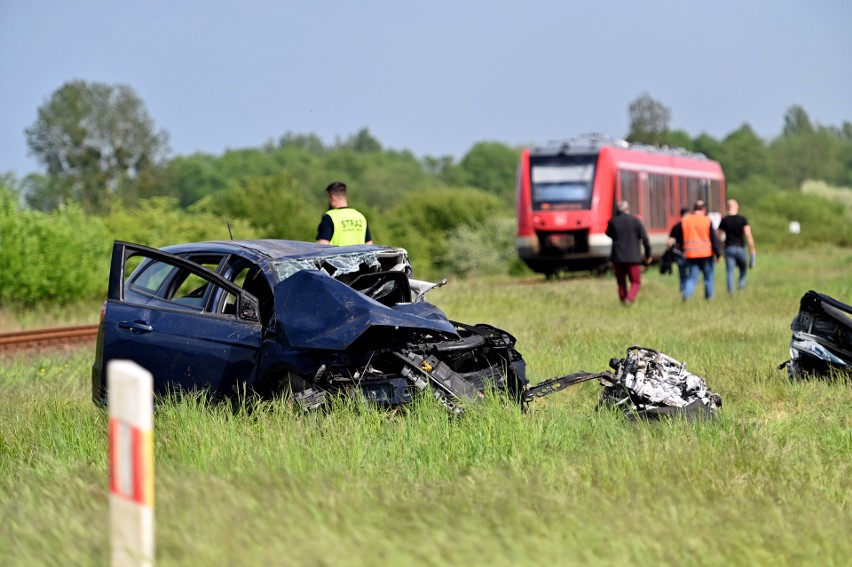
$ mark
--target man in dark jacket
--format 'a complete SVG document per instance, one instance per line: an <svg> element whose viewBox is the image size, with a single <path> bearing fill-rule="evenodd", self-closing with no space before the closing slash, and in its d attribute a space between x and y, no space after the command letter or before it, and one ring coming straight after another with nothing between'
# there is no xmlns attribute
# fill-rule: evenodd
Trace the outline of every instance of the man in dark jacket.
<svg viewBox="0 0 852 567"><path fill-rule="evenodd" d="M623 304L628 305L634 302L641 287L641 265L651 263L651 247L647 232L641 221L630 213L627 201L622 201L617 204L617 212L609 222L607 228L606 233L612 240L611 260L618 285L619 298ZM644 248L644 259L641 253L640 241ZM629 290L627 284L628 279L630 283Z"/></svg>

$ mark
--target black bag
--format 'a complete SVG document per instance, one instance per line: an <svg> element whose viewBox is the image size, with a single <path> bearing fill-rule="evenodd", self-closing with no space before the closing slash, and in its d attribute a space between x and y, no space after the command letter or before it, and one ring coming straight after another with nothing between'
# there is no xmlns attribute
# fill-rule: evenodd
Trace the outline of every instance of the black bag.
<svg viewBox="0 0 852 567"><path fill-rule="evenodd" d="M674 246L671 246L666 250L661 259L660 264L660 273L664 275L673 273L673 265L677 264L678 266L683 260L683 252Z"/></svg>

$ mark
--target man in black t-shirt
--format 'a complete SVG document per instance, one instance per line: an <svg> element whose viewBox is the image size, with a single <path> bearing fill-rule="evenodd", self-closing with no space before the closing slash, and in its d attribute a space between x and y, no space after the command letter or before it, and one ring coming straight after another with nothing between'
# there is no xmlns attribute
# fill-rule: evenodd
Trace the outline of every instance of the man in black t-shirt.
<svg viewBox="0 0 852 567"><path fill-rule="evenodd" d="M747 260L745 248L746 243L751 251L748 260L748 268L753 268L756 260L756 253L752 233L747 219L738 213L738 203L732 199L727 201L728 213L721 221L718 230L718 234L721 239L724 235L724 252L726 265L727 283L728 294L734 294L734 273L737 268L739 272L738 289L743 290L746 284Z"/></svg>
<svg viewBox="0 0 852 567"><path fill-rule="evenodd" d="M667 243L667 248L671 250L678 268L680 291L682 297L685 288L685 284L688 274L688 264L683 252L683 233L682 222L678 221L671 229ZM691 212L689 208L681 208L680 214L682 219Z"/></svg>

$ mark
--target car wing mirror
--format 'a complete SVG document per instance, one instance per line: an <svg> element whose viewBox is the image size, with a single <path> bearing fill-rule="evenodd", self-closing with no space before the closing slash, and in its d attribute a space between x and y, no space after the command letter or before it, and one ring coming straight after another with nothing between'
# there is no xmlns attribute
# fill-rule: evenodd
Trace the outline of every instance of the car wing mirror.
<svg viewBox="0 0 852 567"><path fill-rule="evenodd" d="M244 320L259 322L258 305L258 301L253 297L246 293L241 293L238 300L239 302L238 309L239 317Z"/></svg>

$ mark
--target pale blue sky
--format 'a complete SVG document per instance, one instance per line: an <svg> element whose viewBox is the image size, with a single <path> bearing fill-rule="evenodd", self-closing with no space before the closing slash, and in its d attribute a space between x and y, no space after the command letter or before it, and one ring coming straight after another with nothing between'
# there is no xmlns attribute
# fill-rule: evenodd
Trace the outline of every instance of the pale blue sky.
<svg viewBox="0 0 852 567"><path fill-rule="evenodd" d="M262 0L246 1L0 0L0 173L13 170L19 177L42 168L28 154L24 129L34 124L38 109L57 88L72 79L129 85L141 97L157 128L169 132L172 156L203 152L218 154L229 148L257 147L288 132L318 134L327 144L367 126L386 148L411 150L417 155L464 155L477 141L492 140L518 146L595 131L618 137L627 134L629 103L645 92L672 109L672 128L722 138L747 121L765 140L779 135L787 108L801 104L816 123L837 126L852 119L852 5L846 0L749 2L744 0L615 2L548 0L519 2L446 0L415 2L383 0L362 2Z"/></svg>

